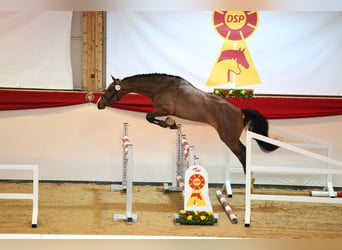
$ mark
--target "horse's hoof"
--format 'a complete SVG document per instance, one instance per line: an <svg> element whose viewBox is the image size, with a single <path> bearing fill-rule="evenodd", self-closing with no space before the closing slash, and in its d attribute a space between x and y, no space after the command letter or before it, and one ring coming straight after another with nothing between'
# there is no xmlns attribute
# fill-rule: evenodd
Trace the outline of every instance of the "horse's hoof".
<svg viewBox="0 0 342 250"><path fill-rule="evenodd" d="M168 117L165 119L165 123L166 123L169 128L170 126L170 129L177 129L178 127L175 122L176 121L171 118L172 117Z"/></svg>
<svg viewBox="0 0 342 250"><path fill-rule="evenodd" d="M171 117L167 117L165 120L165 122L168 126L172 127L171 126L175 124L175 122Z"/></svg>

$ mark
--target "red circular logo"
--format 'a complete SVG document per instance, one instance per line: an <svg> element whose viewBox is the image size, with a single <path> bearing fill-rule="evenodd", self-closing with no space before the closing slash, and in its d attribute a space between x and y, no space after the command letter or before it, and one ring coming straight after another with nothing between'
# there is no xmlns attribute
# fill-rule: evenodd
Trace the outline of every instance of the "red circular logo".
<svg viewBox="0 0 342 250"><path fill-rule="evenodd" d="M202 175L198 174L192 174L194 175L190 176L189 180L189 184L191 188L195 190L199 190L203 188L206 182L205 183L205 179Z"/></svg>
<svg viewBox="0 0 342 250"><path fill-rule="evenodd" d="M86 101L90 102L94 101L95 97L95 95L91 92L90 92L86 94L85 97Z"/></svg>
<svg viewBox="0 0 342 250"><path fill-rule="evenodd" d="M258 20L258 16L257 12L253 11L215 11L213 14L213 23L216 30L223 38L236 41L242 40L248 38L255 30L257 26Z"/></svg>

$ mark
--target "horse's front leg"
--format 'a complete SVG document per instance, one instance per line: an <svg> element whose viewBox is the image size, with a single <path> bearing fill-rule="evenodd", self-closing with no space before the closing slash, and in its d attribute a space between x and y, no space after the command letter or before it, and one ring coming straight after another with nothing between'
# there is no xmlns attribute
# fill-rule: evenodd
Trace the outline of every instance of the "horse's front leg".
<svg viewBox="0 0 342 250"><path fill-rule="evenodd" d="M169 115L169 112L166 110L161 109L157 109L147 113L146 118L148 122L161 126L159 127L167 128L165 127L170 127L170 129L177 129L177 127L176 123L171 117L167 117L164 121L159 119L157 119L154 117L160 116L164 116Z"/></svg>
<svg viewBox="0 0 342 250"><path fill-rule="evenodd" d="M161 127L162 127L166 128L167 126L166 122L155 118L156 117L151 114L151 113L147 113L146 118L146 120L150 122L151 123L158 125Z"/></svg>

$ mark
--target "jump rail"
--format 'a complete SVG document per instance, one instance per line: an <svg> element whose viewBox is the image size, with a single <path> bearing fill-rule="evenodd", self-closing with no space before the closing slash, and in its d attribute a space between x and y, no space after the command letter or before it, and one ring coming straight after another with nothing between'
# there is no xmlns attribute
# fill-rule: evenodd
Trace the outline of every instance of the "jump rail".
<svg viewBox="0 0 342 250"><path fill-rule="evenodd" d="M321 197L299 196L274 195L264 194L251 194L251 188L252 172L264 172L277 174L288 173L308 174L327 175L330 182L332 175L342 175L342 162L330 158L304 149L295 145L283 142L248 131L247 130L246 139L246 178L245 223L246 227L250 226L251 208L251 201L254 200L286 201L293 202L301 202L324 203L342 204L342 199L334 199ZM314 168L292 167L262 166L252 164L252 139L256 139L273 144L291 151L326 163L327 167ZM331 167L336 165L338 169ZM312 145L307 145L308 147L312 147Z"/></svg>
<svg viewBox="0 0 342 250"><path fill-rule="evenodd" d="M30 199L33 201L32 218L32 228L36 228L37 226L38 214L38 204L39 182L39 175L38 173L39 169L38 165L24 165L4 164L0 164L0 170L32 170L33 174L33 193L1 193L0 195L0 199Z"/></svg>
<svg viewBox="0 0 342 250"><path fill-rule="evenodd" d="M277 132L282 135L289 136L297 140L301 140L301 142L293 143L289 143L289 144L305 149L326 149L326 156L330 158L332 157L332 147L331 143L326 142L312 137L307 136L294 132L290 131L271 125L270 126L270 130ZM224 184L228 197L232 197L233 193L231 186L231 172L242 172L242 168L240 165L236 167L234 166L232 167L231 159L231 155L232 155L231 151L227 150L225 155L226 161L225 183ZM331 196L335 194L333 189L332 182L332 178L331 174L327 174L327 188Z"/></svg>

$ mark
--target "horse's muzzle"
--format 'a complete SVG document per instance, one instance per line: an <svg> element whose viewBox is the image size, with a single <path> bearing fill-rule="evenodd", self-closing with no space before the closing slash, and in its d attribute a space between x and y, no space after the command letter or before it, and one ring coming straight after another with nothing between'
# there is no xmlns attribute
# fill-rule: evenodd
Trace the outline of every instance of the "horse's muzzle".
<svg viewBox="0 0 342 250"><path fill-rule="evenodd" d="M105 109L106 106L102 97L99 97L98 102L97 100L97 105L98 109Z"/></svg>

